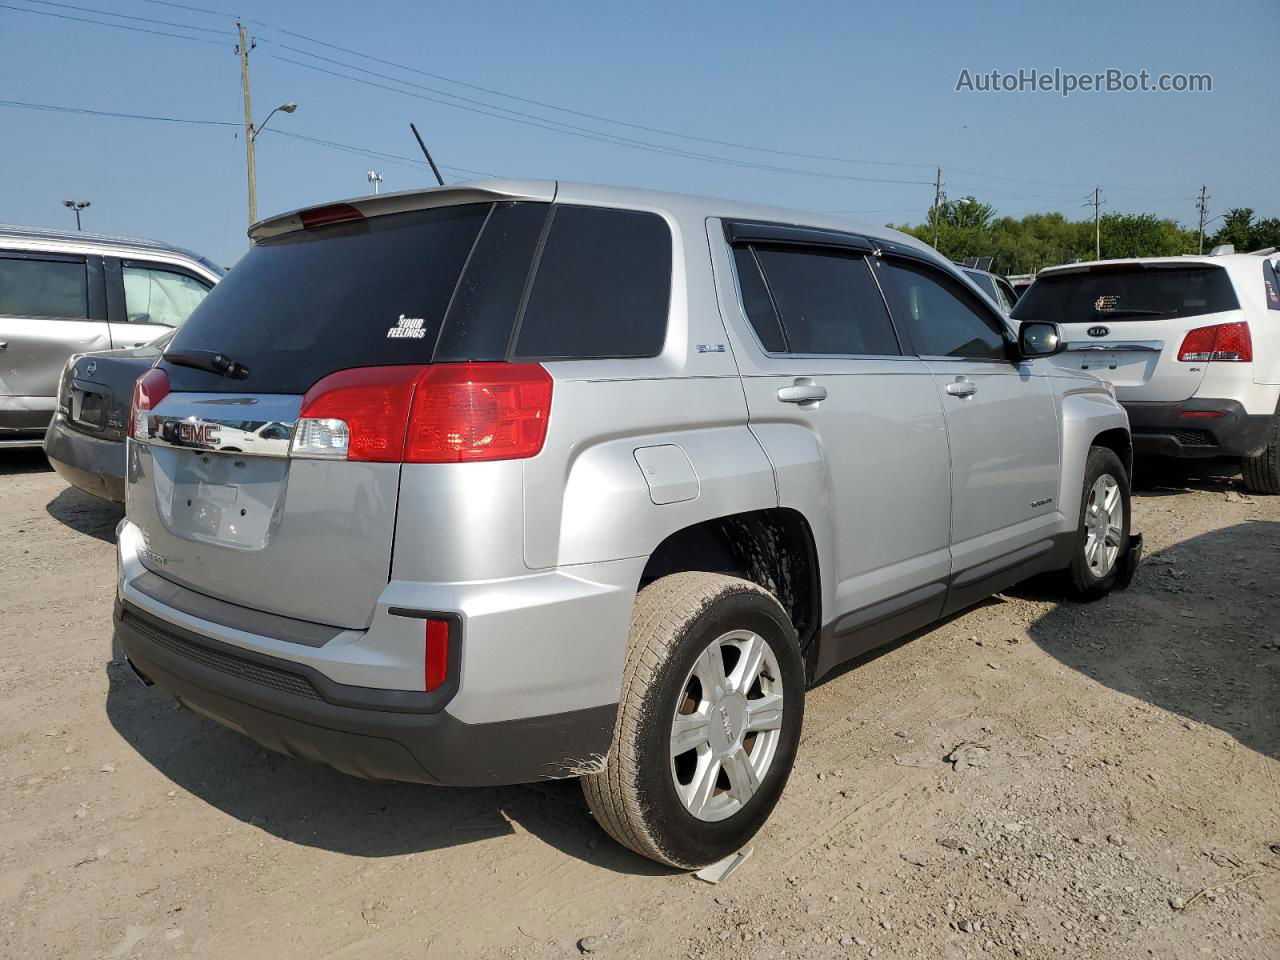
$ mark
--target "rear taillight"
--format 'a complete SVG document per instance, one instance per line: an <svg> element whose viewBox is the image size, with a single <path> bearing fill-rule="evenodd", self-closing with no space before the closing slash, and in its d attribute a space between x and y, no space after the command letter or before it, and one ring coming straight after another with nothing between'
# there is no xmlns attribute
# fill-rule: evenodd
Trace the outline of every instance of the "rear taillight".
<svg viewBox="0 0 1280 960"><path fill-rule="evenodd" d="M547 371L538 364L488 363L463 363L426 366L393 366L360 368L337 372L317 382L304 396L291 447L292 456L350 460L422 463L459 462L528 458L539 453L545 440L553 383Z"/></svg>
<svg viewBox="0 0 1280 960"><path fill-rule="evenodd" d="M448 676L450 625L447 620L437 619L426 619L425 624L424 653L424 687L427 692L432 692L444 684Z"/></svg>
<svg viewBox="0 0 1280 960"><path fill-rule="evenodd" d="M153 367L140 376L135 383L133 391L128 428L128 436L146 439L148 435L147 420L149 414L171 390L167 372Z"/></svg>
<svg viewBox="0 0 1280 960"><path fill-rule="evenodd" d="M1185 362L1221 361L1234 362L1251 362L1253 358L1250 330L1246 321L1195 328L1186 334L1179 351L1178 360Z"/></svg>

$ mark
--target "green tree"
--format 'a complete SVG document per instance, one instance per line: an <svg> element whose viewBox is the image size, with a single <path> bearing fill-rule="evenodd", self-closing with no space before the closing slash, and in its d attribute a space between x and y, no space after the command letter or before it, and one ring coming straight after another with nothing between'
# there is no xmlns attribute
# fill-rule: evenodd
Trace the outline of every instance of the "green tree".
<svg viewBox="0 0 1280 960"><path fill-rule="evenodd" d="M1211 247L1226 244L1232 244L1238 252L1245 252L1252 249L1254 209L1250 208L1232 208L1227 211L1219 229L1213 236L1207 246Z"/></svg>

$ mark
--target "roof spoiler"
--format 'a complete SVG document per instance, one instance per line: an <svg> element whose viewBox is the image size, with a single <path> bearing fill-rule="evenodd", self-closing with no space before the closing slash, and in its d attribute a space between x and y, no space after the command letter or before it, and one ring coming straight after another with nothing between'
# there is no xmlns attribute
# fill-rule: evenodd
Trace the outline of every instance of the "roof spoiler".
<svg viewBox="0 0 1280 960"><path fill-rule="evenodd" d="M474 203L492 202L496 200L526 200L551 203L555 200L556 181L491 180L365 196L336 203L328 203L299 209L259 221L250 227L248 233L251 242L255 243L267 238L303 229L308 226L319 226L324 219L323 212L339 207L349 209L354 215L342 219L369 218L388 214Z"/></svg>

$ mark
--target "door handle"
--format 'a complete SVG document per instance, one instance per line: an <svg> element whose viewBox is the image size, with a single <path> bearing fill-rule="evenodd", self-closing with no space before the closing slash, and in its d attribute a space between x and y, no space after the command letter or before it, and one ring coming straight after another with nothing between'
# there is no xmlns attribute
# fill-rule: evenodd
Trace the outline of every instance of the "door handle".
<svg viewBox="0 0 1280 960"><path fill-rule="evenodd" d="M8 345L9 344L5 341L0 341L0 350L2 350L7 349Z"/></svg>
<svg viewBox="0 0 1280 960"><path fill-rule="evenodd" d="M826 387L813 383L809 378L798 378L792 386L782 387L777 390L777 397L782 402L801 404L814 404L827 398L828 394Z"/></svg>
<svg viewBox="0 0 1280 960"><path fill-rule="evenodd" d="M977 386L974 382L965 377L960 376L953 382L946 385L945 390L950 395L960 397L967 397L971 396L976 392Z"/></svg>

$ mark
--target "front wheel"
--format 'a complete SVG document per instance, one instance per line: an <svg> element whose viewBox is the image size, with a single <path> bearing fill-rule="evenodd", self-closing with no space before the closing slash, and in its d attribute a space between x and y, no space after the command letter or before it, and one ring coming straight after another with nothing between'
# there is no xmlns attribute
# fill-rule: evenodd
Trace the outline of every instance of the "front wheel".
<svg viewBox="0 0 1280 960"><path fill-rule="evenodd" d="M1090 601L1102 598L1117 585L1123 560L1128 548L1131 506L1129 477L1118 456L1110 449L1095 446L1090 449L1086 462L1079 521L1070 564L1063 574L1068 595L1075 600Z"/></svg>
<svg viewBox="0 0 1280 960"><path fill-rule="evenodd" d="M685 869L696 869L735 853L755 835L777 803L794 762L803 717L804 667L793 625L776 599L756 584L724 575L690 572L663 577L642 589L635 603L614 737L604 771L582 778L587 802L600 825L624 846L659 862Z"/></svg>

